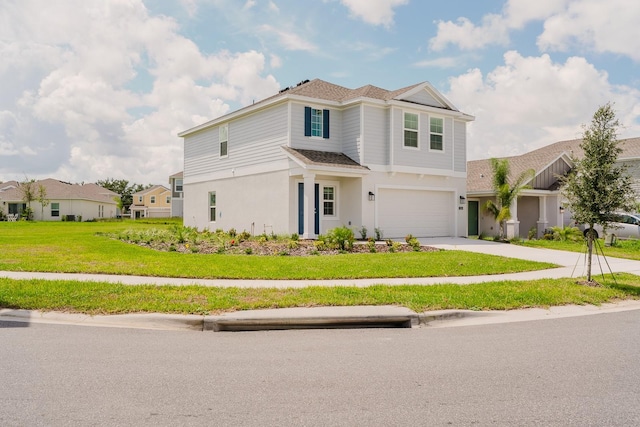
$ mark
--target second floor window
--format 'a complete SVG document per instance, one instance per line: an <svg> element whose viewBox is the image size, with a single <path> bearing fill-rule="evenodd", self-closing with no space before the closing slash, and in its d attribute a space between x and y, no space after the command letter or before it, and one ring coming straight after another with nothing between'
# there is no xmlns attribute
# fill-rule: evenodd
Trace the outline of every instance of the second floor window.
<svg viewBox="0 0 640 427"><path fill-rule="evenodd" d="M412 148L418 148L418 115L411 113L404 113L404 146Z"/></svg>
<svg viewBox="0 0 640 427"><path fill-rule="evenodd" d="M220 153L220 157L227 157L228 155L228 125L224 125L219 128L219 133Z"/></svg>
<svg viewBox="0 0 640 427"><path fill-rule="evenodd" d="M150 196L150 202L151 204L155 204L156 203L156 199L155 196Z"/></svg>
<svg viewBox="0 0 640 427"><path fill-rule="evenodd" d="M329 139L329 110L318 109L309 107L305 107L304 128L305 136L320 137L325 139Z"/></svg>
<svg viewBox="0 0 640 427"><path fill-rule="evenodd" d="M430 120L430 149L433 150L443 151L443 118L431 117Z"/></svg>
<svg viewBox="0 0 640 427"><path fill-rule="evenodd" d="M181 179L176 179L175 182L175 191L180 192L184 191L183 190L183 180Z"/></svg>

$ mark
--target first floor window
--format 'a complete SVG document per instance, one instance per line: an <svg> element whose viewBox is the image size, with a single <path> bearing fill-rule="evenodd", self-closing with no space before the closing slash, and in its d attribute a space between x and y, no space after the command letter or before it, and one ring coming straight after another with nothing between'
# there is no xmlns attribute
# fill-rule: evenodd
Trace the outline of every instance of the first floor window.
<svg viewBox="0 0 640 427"><path fill-rule="evenodd" d="M404 113L404 146L412 148L418 148L418 115L411 113Z"/></svg>
<svg viewBox="0 0 640 427"><path fill-rule="evenodd" d="M170 204L171 200L171 197L170 196L166 196L166 203L169 204Z"/></svg>
<svg viewBox="0 0 640 427"><path fill-rule="evenodd" d="M59 203L51 203L51 216L54 217L58 217L60 216Z"/></svg>
<svg viewBox="0 0 640 427"><path fill-rule="evenodd" d="M219 128L220 155L220 157L224 157L228 156L228 125L224 125Z"/></svg>
<svg viewBox="0 0 640 427"><path fill-rule="evenodd" d="M323 214L326 216L335 216L335 187L323 187Z"/></svg>
<svg viewBox="0 0 640 427"><path fill-rule="evenodd" d="M211 223L216 221L216 192L209 192L209 215Z"/></svg>
<svg viewBox="0 0 640 427"><path fill-rule="evenodd" d="M434 150L443 151L443 118L431 117L430 120L430 149Z"/></svg>

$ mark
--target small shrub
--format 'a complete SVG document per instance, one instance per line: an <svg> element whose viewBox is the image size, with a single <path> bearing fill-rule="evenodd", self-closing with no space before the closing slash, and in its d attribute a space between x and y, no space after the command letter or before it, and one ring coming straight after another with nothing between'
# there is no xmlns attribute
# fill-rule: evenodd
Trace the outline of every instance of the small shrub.
<svg viewBox="0 0 640 427"><path fill-rule="evenodd" d="M367 238L367 233L368 231L366 227L364 226L362 226L359 230L360 235L362 240L366 240Z"/></svg>
<svg viewBox="0 0 640 427"><path fill-rule="evenodd" d="M226 247L225 249L224 245L222 245L218 247L216 252L218 253L216 254L224 254L226 251Z"/></svg>
<svg viewBox="0 0 640 427"><path fill-rule="evenodd" d="M415 239L413 235L411 234L409 234L405 236L405 242L408 243L413 239Z"/></svg>
<svg viewBox="0 0 640 427"><path fill-rule="evenodd" d="M376 227L374 230L375 235L375 239L378 241L382 241L383 239L383 233L381 229Z"/></svg>
<svg viewBox="0 0 640 427"><path fill-rule="evenodd" d="M327 241L330 245L335 246L340 250L344 251L348 251L352 249L355 238L353 231L349 228L345 226L340 227L336 227L328 232L326 237Z"/></svg>
<svg viewBox="0 0 640 427"><path fill-rule="evenodd" d="M554 240L559 241L579 241L583 239L583 235L581 231L576 227L565 227L555 226L551 228L551 232Z"/></svg>
<svg viewBox="0 0 640 427"><path fill-rule="evenodd" d="M243 230L237 237L240 242L243 242L248 240L251 238L251 234L245 230Z"/></svg>
<svg viewBox="0 0 640 427"><path fill-rule="evenodd" d="M531 240L535 240L537 237L537 229L536 227L532 227L528 232L528 239Z"/></svg>
<svg viewBox="0 0 640 427"><path fill-rule="evenodd" d="M323 251L327 250L327 247L324 241L322 240L317 240L315 241L314 242L314 247L316 251Z"/></svg>
<svg viewBox="0 0 640 427"><path fill-rule="evenodd" d="M177 250L175 245L173 244L171 244L168 249L170 253L171 252L176 252Z"/></svg>
<svg viewBox="0 0 640 427"><path fill-rule="evenodd" d="M291 254L289 252L285 250L282 250L278 252L278 255L281 256L287 256Z"/></svg>
<svg viewBox="0 0 640 427"><path fill-rule="evenodd" d="M268 242L268 237L267 239L266 235L263 235L258 238L258 243L262 245L266 244L267 240Z"/></svg>
<svg viewBox="0 0 640 427"><path fill-rule="evenodd" d="M392 241L394 240L389 239L388 238L385 242L387 246L392 247L394 242Z"/></svg>
<svg viewBox="0 0 640 427"><path fill-rule="evenodd" d="M290 238L291 238L292 241L298 241L299 239L299 235L297 233L293 233Z"/></svg>
<svg viewBox="0 0 640 427"><path fill-rule="evenodd" d="M244 254L250 255L254 252L253 251L251 247L247 247L248 248L245 248L244 252L246 253Z"/></svg>
<svg viewBox="0 0 640 427"><path fill-rule="evenodd" d="M376 253L377 251L375 242L373 239L369 239L367 243L368 248L370 253Z"/></svg>
<svg viewBox="0 0 640 427"><path fill-rule="evenodd" d="M288 242L287 246L290 250L297 249L299 245L298 241L297 241L292 240Z"/></svg>
<svg viewBox="0 0 640 427"><path fill-rule="evenodd" d="M398 252L401 246L401 243L399 242L392 242L392 243L389 248L389 252L394 253Z"/></svg>
<svg viewBox="0 0 640 427"><path fill-rule="evenodd" d="M230 237L235 238L237 234L237 232L235 228L231 228L230 230L229 228L228 234Z"/></svg>
<svg viewBox="0 0 640 427"><path fill-rule="evenodd" d="M199 248L197 246L193 246L192 248L191 246L191 252L193 253L197 253L199 252Z"/></svg>
<svg viewBox="0 0 640 427"><path fill-rule="evenodd" d="M413 249L414 251L419 252L421 249L421 245L418 239L412 236L407 242Z"/></svg>

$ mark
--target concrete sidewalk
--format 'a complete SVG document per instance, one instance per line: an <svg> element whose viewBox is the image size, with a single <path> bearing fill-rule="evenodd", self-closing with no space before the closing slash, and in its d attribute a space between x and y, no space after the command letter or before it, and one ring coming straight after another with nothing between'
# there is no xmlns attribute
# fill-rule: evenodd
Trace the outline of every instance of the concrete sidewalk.
<svg viewBox="0 0 640 427"><path fill-rule="evenodd" d="M31 322L38 321L103 326L141 327L169 329L210 330L218 331L225 330L288 329L294 328L407 326L461 323L460 319L476 324L489 318L510 321L514 319L532 320L531 313L540 318L553 318L554 313L565 312L560 308L539 311L521 310L506 312L476 312L460 310L417 314L403 307L328 307L264 310L230 313L220 316L189 316L152 314L113 316L92 316L72 314L31 312L16 310L0 310L0 320L22 321ZM400 285L469 284L500 280L520 280L524 281L548 278L581 277L585 275L585 255L573 252L531 248L516 245L464 238L432 238L420 239L422 244L448 250L460 250L557 264L558 268L530 272L484 276L419 278L397 278L330 280L245 280L195 279L89 274L21 272L0 271L0 277L24 280L30 279L95 281L133 285L147 284L180 286L193 285L216 287L235 287L294 288L313 286L343 286ZM592 274L596 276L613 272L625 272L640 275L640 262L615 258L594 257ZM616 304L609 307L575 307L568 311L574 315L589 314L619 309L622 305ZM640 309L640 303L624 302L625 309Z"/></svg>

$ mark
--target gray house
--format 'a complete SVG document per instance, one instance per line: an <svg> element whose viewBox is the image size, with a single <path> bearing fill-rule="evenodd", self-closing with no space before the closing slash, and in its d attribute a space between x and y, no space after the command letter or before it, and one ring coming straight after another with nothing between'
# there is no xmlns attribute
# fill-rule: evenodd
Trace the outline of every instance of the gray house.
<svg viewBox="0 0 640 427"><path fill-rule="evenodd" d="M184 224L198 228L247 230L253 233L298 234L304 238L314 238L330 229L344 225L357 230L366 227L371 237L377 227L385 237L424 236L463 236L467 235L466 190L466 125L475 118L458 110L427 82L392 91L369 85L356 89L350 89L316 79L283 90L267 99L180 133L184 140Z"/></svg>
<svg viewBox="0 0 640 427"><path fill-rule="evenodd" d="M512 219L507 222L506 234L508 238L516 236L526 238L531 230L535 230L537 237L541 236L545 229L554 226L569 225L572 214L563 208L559 182L559 177L569 172L573 166L572 157L581 158L584 154L580 147L581 139L558 142L524 154L519 156L507 157L513 178L522 172L532 168L535 172L535 177L528 183L531 189L525 189L511 208ZM492 172L489 159L468 162L467 193L469 216L469 235L477 235L483 233L490 236L498 233L498 226L492 215L481 209L488 199L494 199L494 192L492 188ZM632 177L635 191L640 197L640 138L620 140L620 147L624 150L618 159L620 164L625 164Z"/></svg>

